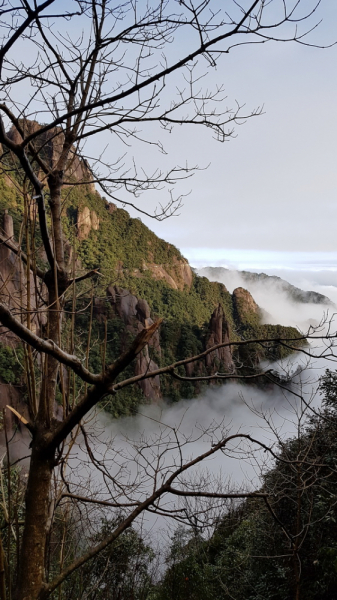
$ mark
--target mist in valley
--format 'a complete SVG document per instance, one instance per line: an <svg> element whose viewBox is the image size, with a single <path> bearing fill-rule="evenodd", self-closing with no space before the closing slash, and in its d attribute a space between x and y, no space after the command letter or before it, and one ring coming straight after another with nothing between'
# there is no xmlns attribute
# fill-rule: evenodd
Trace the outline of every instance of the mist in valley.
<svg viewBox="0 0 337 600"><path fill-rule="evenodd" d="M299 352L278 363L261 365L277 371L283 376L295 373L300 366L301 373L293 377L291 389L284 389L272 384L262 387L232 381L224 385L206 386L198 398L173 403L164 400L155 404L141 406L137 415L115 420L102 410L94 412L86 426L94 454L100 462L108 465L109 476L115 477L131 490L133 499L146 497L154 483L170 473L183 462L193 459L208 450L222 436L240 434L252 436L257 444L238 439L225 453L220 452L192 469L188 476L188 481L207 480L211 489L251 492L260 488L262 475L273 465L273 457L259 447L258 442L274 449L296 434L310 416L319 410L321 400L317 389L319 377L324 374L326 368L334 369L334 364L318 356L325 349L322 340L312 340L308 349L319 357L313 360ZM255 284L249 290L258 304L265 312L265 322L292 325L306 333L311 325L311 334L320 335L327 331L329 318L333 320L333 305L307 304L295 302L270 282L268 286ZM72 484L75 489L90 478L92 492L102 499L108 498L110 483L105 475L93 468L82 437L74 449L69 463ZM183 520L170 521L162 512L159 516L147 512L141 523L142 530L156 539L161 536L167 537ZM248 287L238 273L230 273L223 282L231 293L236 286ZM217 501L214 509L215 521L226 509L226 503ZM207 524L205 518L204 531L212 532L212 518ZM173 509L173 499L165 499L165 509ZM337 300L337 288L332 286L331 301ZM316 290L323 294L323 287L317 283ZM183 506L178 502L174 506Z"/></svg>
<svg viewBox="0 0 337 600"><path fill-rule="evenodd" d="M197 481L207 482L207 490L233 492L251 492L260 489L263 474L273 466L273 458L258 442L277 451L277 446L298 433L298 429L320 406L320 397L317 391L318 379L328 367L333 369L335 365L322 358L310 359L301 353L297 353L278 363L260 365L265 368L276 370L283 376L295 373L299 366L302 372L294 377L291 389L284 389L272 384L262 387L232 381L223 385L206 386L197 398L174 403L164 400L154 404L141 406L137 415L115 419L101 408L91 413L84 426L87 436L79 435L72 449L63 475L68 482L68 491L82 496L87 495L106 502L114 496L120 504L141 500L165 477L183 463L193 459L207 451L222 437L235 434L248 435L257 442L248 442L245 438L237 439L223 452L219 452L191 469L185 478L180 478L180 485L195 485ZM238 286L248 288L258 305L264 310L265 322L292 325L304 332L310 327L319 327L318 331L325 333L327 320L333 317L333 305L309 304L295 302L272 283L250 285L236 272L227 272L222 281L230 292ZM172 533L180 524L191 525L190 518L171 519L165 512L175 508L181 511L186 507L186 500L166 496L157 513L147 512L137 520L136 527L152 544L162 545L163 559ZM210 507L210 502L199 499L194 503L188 502L189 514L197 514L202 535L210 535L220 515L227 511L231 503L217 500ZM117 515L119 510L109 507L86 507L93 532L100 527L101 519ZM18 435L11 441L15 458L29 455L29 440ZM320 340L310 342L310 350L318 356L324 347ZM331 285L330 301L337 301L337 288ZM325 293L326 286L316 283L316 292ZM115 486L116 480L123 487L118 491Z"/></svg>
<svg viewBox="0 0 337 600"><path fill-rule="evenodd" d="M247 279L239 271L227 269L216 270L216 274L211 268L205 267L197 271L199 275L205 276L212 281L218 281L224 284L231 294L236 287L243 287L249 291L258 305L265 312L263 320L266 323L297 327L301 332L306 333L310 325L317 327L322 320L327 320L332 317L337 309L337 286L327 284L327 275L319 277L319 273L310 273L315 279L309 278L309 273L293 273L289 271L282 271L278 276L300 289L306 291L312 291L327 297L327 303L295 302L283 288L282 283L265 277L262 281L252 281Z"/></svg>

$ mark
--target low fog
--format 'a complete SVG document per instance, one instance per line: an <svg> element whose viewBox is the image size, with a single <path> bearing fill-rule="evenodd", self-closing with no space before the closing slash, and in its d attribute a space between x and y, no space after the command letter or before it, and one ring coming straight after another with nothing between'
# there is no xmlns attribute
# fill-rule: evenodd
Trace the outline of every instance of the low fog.
<svg viewBox="0 0 337 600"><path fill-rule="evenodd" d="M105 456L112 476L117 474L143 498L153 484L156 464L163 473L171 472L179 461L194 458L208 450L221 435L241 433L249 435L266 445L275 448L296 433L305 420L319 409L320 401L316 383L327 367L334 369L334 363L328 363L322 358L310 359L297 352L288 359L272 365L262 365L285 374L294 373L299 365L303 372L295 377L292 388L295 394L272 385L263 389L231 382L225 385L208 387L198 398L171 403L163 401L159 404L142 406L136 416L113 420L105 411L96 412L87 426L95 454L101 459ZM254 444L241 440L237 446L232 446L227 453L219 453L192 470L190 476L194 482L200 477L203 482L207 476L212 488L235 491L253 491L260 487L262 473L273 465L273 458ZM309 326L317 325L328 315L332 316L333 306L292 302L288 296L270 282L266 285L252 284L249 289L258 304L267 313L266 322L295 326L305 332ZM102 499L107 497L108 487L102 474L93 471L86 457L82 439L74 452L71 461L72 471L76 473L73 484L90 475L93 487ZM169 524L166 517L147 514L142 521L142 527L155 539L159 534L166 536L177 526L177 522ZM222 280L230 292L237 286L248 287L238 273L230 272ZM311 342L310 350L319 355L323 347L322 341ZM310 288L327 296L327 288L318 283ZM331 286L329 297L333 301L337 300L337 287ZM183 445L181 453L176 444L177 436ZM166 507L172 507L172 497L164 502ZM217 517L220 510L226 510L226 503L222 503L222 509L217 505Z"/></svg>
<svg viewBox="0 0 337 600"><path fill-rule="evenodd" d="M295 372L299 364L303 372L294 378L293 389L295 395L288 390L271 385L264 388L232 382L219 386L208 386L198 398L171 403L164 400L157 404L141 406L137 415L113 420L102 408L93 412L85 425L91 451L96 458L96 468L92 463L84 437L80 434L70 456L66 474L71 492L81 495L93 494L103 501L117 495L120 501L141 499L151 491L155 478L158 484L182 462L194 458L208 450L223 436L235 434L248 434L256 440L277 451L278 445L296 434L300 425L319 408L320 400L317 390L317 381L327 367L333 369L335 365L321 358L310 359L298 353L277 364L261 365L277 370L283 375ZM252 491L260 489L262 474L273 465L273 457L258 446L241 439L230 445L226 453L220 452L192 469L186 480L196 483L199 479L213 490L233 491ZM304 332L309 325L318 324L327 312L327 306L292 302L272 285L254 285L249 288L255 300L269 315L269 322L297 326ZM168 540L180 522L146 512L136 526L156 543L160 539ZM211 511L207 504L206 517L200 516L201 531L207 536L211 533L214 522L228 507L226 501L216 501ZM238 273L232 273L223 282L230 291L239 286L247 287ZM171 510L174 506L183 507L183 501L166 496L163 501L162 510ZM318 356L324 346L319 339L309 346ZM122 491L116 492L115 478L125 486ZM102 510L106 517L115 514L112 508ZM334 287L330 299L337 300L337 288ZM102 512L93 508L95 517L99 520ZM205 505L199 500L195 507L195 512ZM324 293L322 286L318 285L316 291ZM98 466L105 464L104 473ZM30 451L26 442L25 454Z"/></svg>
<svg viewBox="0 0 337 600"><path fill-rule="evenodd" d="M109 476L94 468L88 455L84 439L80 437L69 462L69 473L70 487L73 493L83 494L83 488L101 500L119 496L119 502L144 499L152 490L156 477L158 485L182 463L192 459L209 450L220 438L235 434L248 434L254 439L275 450L278 439L282 442L295 432L302 414L303 404L300 408L292 396L278 388L263 392L253 387L230 383L225 386L210 388L198 398L169 404L164 401L158 404L142 406L137 415L116 420L103 411L95 411L86 427L91 450L97 462L106 465ZM210 491L235 492L249 492L259 489L263 472L272 465L272 458L256 443L248 442L244 439L238 439L228 445L224 453L220 451L193 468L184 477L177 480L175 487L184 487L184 482L191 482L194 486L201 480L201 487ZM154 540L168 539L179 523L190 525L190 520L173 520L160 514L145 513L135 524ZM206 514L198 516L202 534L208 535L212 532L214 523L229 507L227 500L205 501L199 498L196 503L187 503L192 512L207 506ZM160 511L186 507L186 501L167 494L160 503ZM111 480L118 476L118 483L125 486L125 492L118 491ZM102 511L107 515L112 513L110 509Z"/></svg>
<svg viewBox="0 0 337 600"><path fill-rule="evenodd" d="M249 291L258 305L265 311L264 323L277 324L296 327L305 333L311 325L316 326L325 318L333 315L337 307L337 286L327 284L327 275L321 278L324 284L320 283L319 278L315 282L314 278L317 274L284 272L275 274L283 278L288 277L287 281L293 285L305 291L314 291L327 297L332 303L321 304L294 302L289 295L282 288L281 284L272 279L266 279L260 282L247 281L238 271L223 269L220 276L215 276L211 269L206 267L197 271L200 275L205 276L212 281L218 281L224 284L231 294L236 287L243 287Z"/></svg>
<svg viewBox="0 0 337 600"><path fill-rule="evenodd" d="M292 372L299 363L305 370L302 375L295 378L294 391L303 397L303 401L286 390L274 387L263 390L256 387L234 383L209 388L195 400L182 400L172 405L164 401L158 404L141 406L138 415L119 419L112 419L109 414L101 410L94 413L86 427L89 436L91 449L98 462L106 464L109 478L94 468L87 452L83 438L79 439L69 462L72 493L83 493L83 488L102 500L107 500L113 487L110 477L118 476L118 481L127 487L127 493L119 493L119 501L144 499L153 487L155 478L159 483L170 474L183 462L193 459L207 451L223 436L238 434L246 434L276 451L280 444L296 434L300 425L317 410L320 401L317 392L317 376L327 367L321 359L310 365L299 355L272 367L283 372ZM177 487L181 487L187 481L211 491L234 492L249 492L259 490L262 476L273 464L273 457L256 443L251 443L244 439L239 439L229 445L225 453L219 452L191 469ZM146 513L134 524L154 543L166 543L180 522L164 516ZM210 502L199 499L194 503L188 502L188 507L194 511L206 508L206 513L198 516L202 535L211 535L215 523L231 504L225 500ZM161 510L186 507L186 501L166 494L160 506ZM191 524L190 520L184 521L185 526ZM181 445L178 449L177 438ZM112 514L110 509L105 514Z"/></svg>

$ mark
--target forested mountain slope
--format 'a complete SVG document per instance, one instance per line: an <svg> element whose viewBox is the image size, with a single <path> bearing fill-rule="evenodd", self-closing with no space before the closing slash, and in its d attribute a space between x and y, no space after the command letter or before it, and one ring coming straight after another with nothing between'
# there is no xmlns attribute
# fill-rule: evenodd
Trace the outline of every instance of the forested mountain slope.
<svg viewBox="0 0 337 600"><path fill-rule="evenodd" d="M328 307L336 308L333 302L326 296L315 291L311 290L305 291L293 285L281 278L277 276L260 273L234 270L222 267L205 267L198 270L199 275L208 277L212 281L216 280L230 283L236 281L240 281L253 293L257 286L263 286L266 292L270 291L278 293L283 293L287 295L290 301L297 303L314 304L326 305Z"/></svg>
<svg viewBox="0 0 337 600"><path fill-rule="evenodd" d="M69 174L64 200L62 218L65 235L68 270L78 278L90 270L97 270L95 280L83 280L76 284L76 303L70 293L66 308L66 326L63 334L65 347L71 341L77 352L84 360L87 350L87 339L84 333L91 329L91 340L88 361L90 369L99 371L102 365L114 360L128 345L137 332L159 317L165 318L160 331L153 339L148 350L139 356L129 370L131 376L201 352L212 345L241 339L290 337L295 338L299 335L295 329L261 324L261 311L247 290L238 287L231 295L224 285L196 275L178 249L158 237L138 219L131 218L128 213L101 197L91 184L82 181L91 177L85 165L76 163L73 172ZM37 250L42 247L36 216L36 205L31 200L29 214L25 214L22 190L13 170L8 162L8 169L0 177L0 215L2 226L1 239L16 242L22 238L23 228L31 233ZM284 348L271 344L267 350L257 346L249 351L231 352L229 348L222 348L203 360L177 369L181 376L212 374L217 371L235 374L237 361L245 373L255 372L261 358L278 359L288 352ZM192 397L200 391L200 384L162 378L144 381L126 393L120 392L114 411L116 415L134 411L144 398L155 400L164 396L173 400ZM1 249L1 296L9 303L27 301L22 295L22 289L27 287L27 280L19 258L2 244ZM5 384L13 383L13 367L16 362L13 341L2 335L3 365L8 365L0 374ZM39 317L31 317L37 328L43 327L43 310L39 310ZM46 149L52 157L58 152L51 140L46 143ZM37 252L39 264L46 262L42 249ZM31 297L29 301L33 313L39 299ZM22 378L15 376L15 383L22 383Z"/></svg>
<svg viewBox="0 0 337 600"><path fill-rule="evenodd" d="M252 498L236 504L221 517L210 539L203 537L197 528L193 531L178 529L173 537L168 560L168 570L157 590L156 600L182 599L191 598L198 600L292 600L337 600L337 540L336 525L337 511L336 502L337 480L335 467L337 452L337 372L327 370L320 380L320 391L323 397L322 410L311 415L304 426L299 426L297 436L287 440L279 439L274 463L264 474L260 491L268 495L268 501Z"/></svg>

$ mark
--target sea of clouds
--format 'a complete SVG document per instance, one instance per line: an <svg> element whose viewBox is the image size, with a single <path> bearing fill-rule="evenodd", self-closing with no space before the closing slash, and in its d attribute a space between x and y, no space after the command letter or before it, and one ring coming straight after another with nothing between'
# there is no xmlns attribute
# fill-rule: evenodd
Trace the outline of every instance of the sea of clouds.
<svg viewBox="0 0 337 600"><path fill-rule="evenodd" d="M259 489L262 474L273 465L273 457L260 448L258 442L273 448L297 433L299 424L319 409L320 401L316 383L327 367L334 369L336 364L319 357L324 346L324 342L317 340L311 342L310 350L319 358L311 359L299 353L277 364L263 366L278 370L281 374L294 373L299 364L304 371L295 377L293 389L297 395L272 385L262 389L233 381L221 386L208 386L198 398L171 403L165 400L155 404L142 406L137 415L115 420L102 409L92 412L85 425L91 450L98 463L93 467L83 436L79 435L70 455L64 474L71 492L81 495L92 494L104 501L118 496L119 501L142 499L180 464L207 452L221 436L240 434L252 436L258 443L248 443L243 439L230 444L226 452L219 452L191 469L187 478L195 485L198 479L213 490L251 491ZM332 317L333 308L324 305L295 303L271 283L266 285L254 283L249 289L256 301L267 314L270 322L294 326L305 332L309 326L317 325L324 319ZM162 540L168 541L179 523L161 515L148 512L139 518L136 526L155 544L161 544L164 556L167 546ZM284 278L303 289L313 290L328 296L332 302L337 302L337 286L329 284L322 274L314 281L302 272L301 279L282 273ZM227 273L222 281L231 293L236 286L249 287L238 273ZM112 509L89 509L87 504L81 510L89 510L92 525L103 516L110 517L117 513ZM13 446L19 446L21 456L29 454L29 439L13 439ZM167 496L163 500L162 507L171 510L174 502L181 508L185 501ZM226 502L217 502L213 512L209 512L211 524L227 506ZM118 495L115 484L116 479L125 487ZM211 533L204 518L204 534ZM196 512L203 505L201 501L193 506ZM104 464L103 470L96 467Z"/></svg>
<svg viewBox="0 0 337 600"><path fill-rule="evenodd" d="M95 456L107 464L110 476L117 476L133 491L130 497L144 498L157 478L157 483L181 463L193 459L208 450L222 435L247 434L263 444L277 449L277 445L297 433L299 424L319 409L321 399L317 391L318 380L327 367L334 369L335 364L320 357L325 344L320 339L311 341L310 352L316 354L318 358L313 359L299 353L280 363L264 366L278 370L282 374L294 373L299 365L304 371L295 377L293 388L295 395L287 390L271 385L264 389L231 381L227 385L207 387L198 398L171 403L164 400L156 404L142 406L137 415L115 420L108 414L101 411L93 415L87 426ZM221 484L222 489L251 491L261 486L261 475L274 464L272 456L260 449L258 443L250 444L243 440L230 446L228 452L216 454L191 470L190 477L194 482L200 477L202 481L209 480L214 489ZM333 317L333 307L321 305L294 302L270 282L266 285L258 283L248 286L239 273L226 272L221 279L231 293L236 286L248 287L257 303L267 312L269 322L295 326L305 332L309 326L318 326L322 321ZM99 471L93 470L86 451L84 442L81 438L74 451L69 465L74 486L80 479L83 483L90 478L92 487L102 498L108 498L111 481ZM168 518L147 513L142 519L142 528L155 539L162 535L168 537L178 523L168 523ZM309 280L304 288L305 278L302 273L302 289L310 289L328 296L332 302L337 302L337 286ZM172 497L164 500L164 507L172 507ZM318 329L317 335L326 331L326 325ZM294 278L288 277L294 285L300 283ZM177 448L177 438L182 444L181 448Z"/></svg>

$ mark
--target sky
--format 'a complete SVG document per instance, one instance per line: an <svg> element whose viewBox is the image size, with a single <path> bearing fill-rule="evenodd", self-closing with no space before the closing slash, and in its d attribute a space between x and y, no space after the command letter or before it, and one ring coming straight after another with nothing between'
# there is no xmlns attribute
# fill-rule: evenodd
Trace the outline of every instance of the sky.
<svg viewBox="0 0 337 600"><path fill-rule="evenodd" d="M337 46L326 48L308 47L292 43L272 43L264 45L238 47L220 60L217 69L210 72L209 83L224 82L229 104L236 100L249 110L262 105L264 114L249 120L236 130L237 137L224 144L216 142L208 130L187 127L176 130L169 140L164 137L165 150L181 164L186 160L201 167L210 166L185 182L181 182L177 190L188 194L178 216L159 222L141 216L142 220L161 237L178 246L193 266L220 265L249 270L262 270L276 273L281 270L334 273L336 269L336 210L337 173L336 166L337 113ZM326 46L337 40L337 3L324 0L316 17L324 19L318 29L308 38L310 42Z"/></svg>
<svg viewBox="0 0 337 600"><path fill-rule="evenodd" d="M106 161L113 163L126 151L131 165L133 158L140 174L143 167L148 173L175 166L198 165L200 169L193 177L179 182L173 191L174 196L183 195L183 205L178 215L160 222L130 210L132 216L139 217L158 235L177 246L193 266L223 266L278 274L307 272L328 285L337 275L337 250L335 240L337 175L336 164L337 114L337 2L322 0L310 21L300 24L302 31L322 21L304 40L314 47L292 43L275 42L237 46L220 57L215 68L206 68L207 62L200 58L201 73L206 75L199 85L210 90L223 84L226 97L221 107L233 107L238 101L245 115L262 106L262 114L236 127L235 137L222 144L214 140L210 128L188 125L176 126L172 134L146 124L141 132L153 142L159 139L168 154L162 155L154 145L145 145L134 140L126 148L109 132L88 139L88 156L97 158L106 146ZM191 51L191 34L186 34L169 47L171 59L177 59ZM169 199L152 190L137 201L140 207L152 213L158 202L165 202ZM159 102L165 107L174 96L179 79L175 73L168 78ZM21 39L13 50L17 60L21 60L25 42ZM300 7L309 9L315 5L315 0L301 0ZM280 0L268 4L270 11L283 5ZM82 36L72 20L72 36ZM212 6L224 8L221 0L212 0ZM59 0L60 9L66 0ZM63 22L54 27L66 27ZM288 7L296 1L288 0Z"/></svg>

